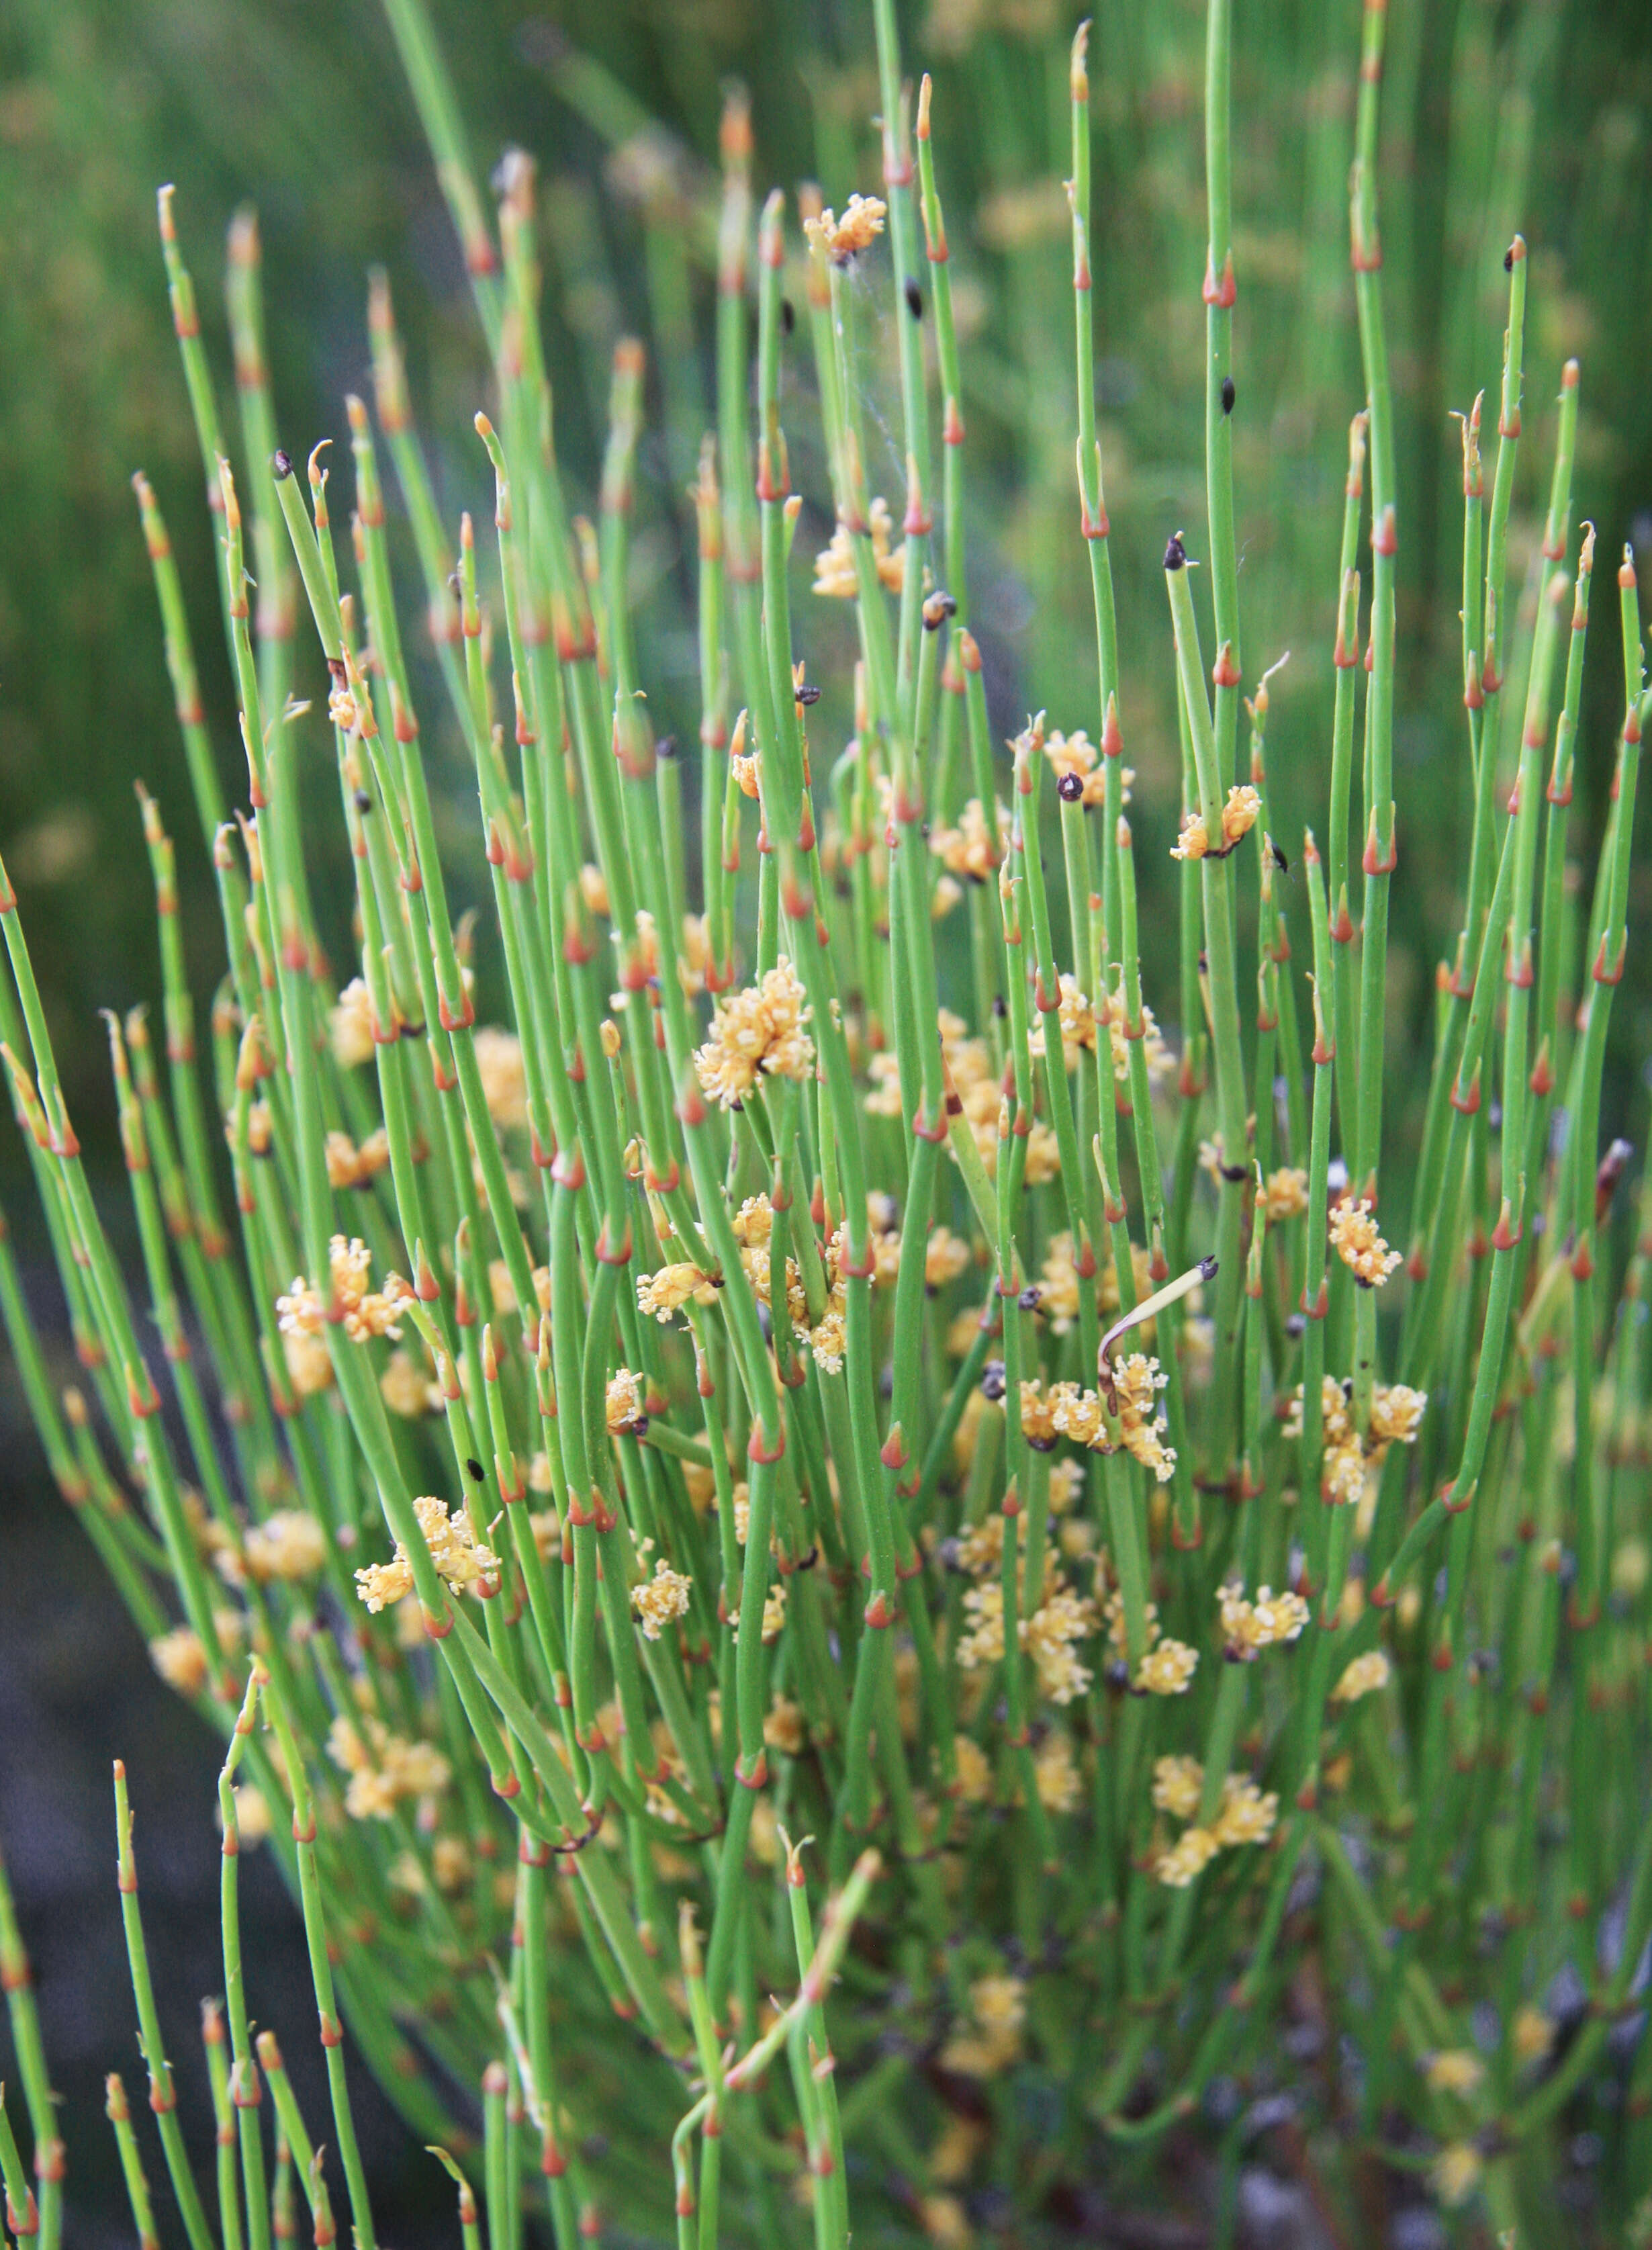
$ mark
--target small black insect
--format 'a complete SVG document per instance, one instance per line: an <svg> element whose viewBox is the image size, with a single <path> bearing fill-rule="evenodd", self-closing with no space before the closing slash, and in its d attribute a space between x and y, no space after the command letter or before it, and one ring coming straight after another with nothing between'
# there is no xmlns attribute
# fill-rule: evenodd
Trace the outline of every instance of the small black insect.
<svg viewBox="0 0 1652 2250"><path fill-rule="evenodd" d="M278 449L273 455L272 465L274 474L278 480L284 480L293 473L293 464L290 455L283 449Z"/></svg>
<svg viewBox="0 0 1652 2250"><path fill-rule="evenodd" d="M373 800L368 791L364 788L358 788L354 793L354 802L358 811L364 815L369 813L373 808Z"/></svg>
<svg viewBox="0 0 1652 2250"><path fill-rule="evenodd" d="M905 289L905 299L909 312L914 320L921 320L924 309L922 292L918 282L912 279L908 279Z"/></svg>
<svg viewBox="0 0 1652 2250"><path fill-rule="evenodd" d="M795 313L792 301L788 297L782 297L781 304L781 313L782 329L786 335L789 336L794 333L795 325Z"/></svg>
<svg viewBox="0 0 1652 2250"><path fill-rule="evenodd" d="M1164 568L1167 572L1174 572L1185 567L1187 557L1180 532L1173 535L1167 542L1164 556Z"/></svg>
<svg viewBox="0 0 1652 2250"><path fill-rule="evenodd" d="M1059 776L1057 785L1057 795L1063 803L1077 803L1082 799L1084 792L1084 782L1080 774L1069 770Z"/></svg>
<svg viewBox="0 0 1652 2250"><path fill-rule="evenodd" d="M1036 1311L1040 1302L1041 1292L1036 1285L1032 1285L1021 1292L1016 1301L1020 1309L1029 1312Z"/></svg>
<svg viewBox="0 0 1652 2250"><path fill-rule="evenodd" d="M1276 867L1288 879L1291 873L1291 866L1287 855L1270 835L1264 835L1264 848Z"/></svg>
<svg viewBox="0 0 1652 2250"><path fill-rule="evenodd" d="M823 690L816 684L805 684L795 689L795 699L799 705L808 708L817 703Z"/></svg>
<svg viewBox="0 0 1652 2250"><path fill-rule="evenodd" d="M473 1481L479 1484L485 1480L485 1472L481 1463L473 1458L467 1458L465 1464L467 1472Z"/></svg>
<svg viewBox="0 0 1652 2250"><path fill-rule="evenodd" d="M1230 415L1233 410L1236 395L1234 379L1230 375L1223 377L1221 388L1221 403L1224 416Z"/></svg>

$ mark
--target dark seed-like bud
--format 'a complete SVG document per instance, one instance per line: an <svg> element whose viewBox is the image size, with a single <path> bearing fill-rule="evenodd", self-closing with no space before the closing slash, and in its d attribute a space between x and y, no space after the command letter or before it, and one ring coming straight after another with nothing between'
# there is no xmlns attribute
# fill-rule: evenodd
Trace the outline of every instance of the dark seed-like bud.
<svg viewBox="0 0 1652 2250"><path fill-rule="evenodd" d="M358 811L364 815L371 812L373 806L373 800L369 792L364 788L359 788L354 793L354 802Z"/></svg>
<svg viewBox="0 0 1652 2250"><path fill-rule="evenodd" d="M811 707L820 700L823 691L820 686L810 683L800 687L794 692L796 703L805 707Z"/></svg>
<svg viewBox="0 0 1652 2250"><path fill-rule="evenodd" d="M273 455L272 465L274 474L278 480L284 480L292 474L293 466L290 455L283 449L278 449Z"/></svg>
<svg viewBox="0 0 1652 2250"><path fill-rule="evenodd" d="M994 1360L987 1363L983 1371L981 1384L981 1394L989 1403L1002 1401L1006 1393L1006 1379L1004 1363L1002 1360Z"/></svg>
<svg viewBox="0 0 1652 2250"><path fill-rule="evenodd" d="M1031 1285L1020 1293L1016 1301L1020 1309L1026 1312L1036 1311L1041 1300L1041 1294L1037 1285Z"/></svg>
<svg viewBox="0 0 1652 2250"><path fill-rule="evenodd" d="M1215 1277L1218 1271L1218 1260L1213 1253L1201 1261L1200 1270L1201 1280L1208 1281Z"/></svg>
<svg viewBox="0 0 1652 2250"><path fill-rule="evenodd" d="M787 297L782 297L781 306L781 323L784 333L788 336L794 333L795 323L795 311L791 300Z"/></svg>
<svg viewBox="0 0 1652 2250"><path fill-rule="evenodd" d="M1504 260L1504 267L1505 272L1511 273L1514 262L1514 254L1512 245L1505 253Z"/></svg>
<svg viewBox="0 0 1652 2250"><path fill-rule="evenodd" d="M1223 377L1220 391L1222 407L1224 416L1232 414L1236 395L1234 378L1229 375Z"/></svg>
<svg viewBox="0 0 1652 2250"><path fill-rule="evenodd" d="M672 760L677 756L677 744L673 735L666 734L659 738L655 746L655 753L657 759Z"/></svg>
<svg viewBox="0 0 1652 2250"><path fill-rule="evenodd" d="M1008 1016L1007 1002L1002 994L995 994L992 1002L992 1011L995 1018L1002 1020Z"/></svg>
<svg viewBox="0 0 1652 2250"><path fill-rule="evenodd" d="M465 1467L468 1474L473 1481L479 1484L485 1480L485 1472L481 1463L473 1458L467 1458Z"/></svg>
<svg viewBox="0 0 1652 2250"><path fill-rule="evenodd" d="M908 310L914 320L921 320L924 308L921 289L916 280L909 279L905 284L905 295Z"/></svg>
<svg viewBox="0 0 1652 2250"><path fill-rule="evenodd" d="M1058 797L1063 803L1077 803L1082 799L1084 792L1084 780L1077 772L1068 771L1058 776L1057 789Z"/></svg>
<svg viewBox="0 0 1652 2250"><path fill-rule="evenodd" d="M1185 567L1187 558L1180 535L1177 533L1173 535L1167 542L1164 556L1164 568L1168 572L1178 570Z"/></svg>
<svg viewBox="0 0 1652 2250"><path fill-rule="evenodd" d="M1285 1323L1285 1335L1291 1340L1299 1339L1306 1331L1306 1317L1299 1311L1288 1315Z"/></svg>

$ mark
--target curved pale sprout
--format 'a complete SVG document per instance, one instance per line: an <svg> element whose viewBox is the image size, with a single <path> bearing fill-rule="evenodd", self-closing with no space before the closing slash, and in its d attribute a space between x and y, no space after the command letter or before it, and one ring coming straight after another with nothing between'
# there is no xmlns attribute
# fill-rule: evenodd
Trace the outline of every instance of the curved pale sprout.
<svg viewBox="0 0 1652 2250"><path fill-rule="evenodd" d="M1172 1280L1124 1315L1105 1333L1098 1348L1098 1384L1111 1412L1116 1411L1116 1392L1110 1356L1112 1345L1122 1335L1150 1320L1191 1293L1194 1288L1215 1277L1219 1267L1216 1258L1210 1255Z"/></svg>

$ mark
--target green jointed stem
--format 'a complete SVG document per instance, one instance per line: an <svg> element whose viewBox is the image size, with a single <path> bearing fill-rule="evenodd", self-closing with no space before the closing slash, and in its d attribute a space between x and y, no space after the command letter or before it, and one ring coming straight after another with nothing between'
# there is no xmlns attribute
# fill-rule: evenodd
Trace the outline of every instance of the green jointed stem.
<svg viewBox="0 0 1652 2250"><path fill-rule="evenodd" d="M1072 222L1077 403L1077 473L1080 497L1080 528L1089 556L1098 647L1099 741L1105 761L1102 892L1104 921L1112 934L1116 913L1118 832L1122 814L1121 739L1118 707L1119 672L1109 526L1105 497L1100 447L1095 424L1095 376L1090 246L1091 190L1090 91L1086 64L1088 23L1076 33L1070 59L1073 170L1069 190Z"/></svg>
<svg viewBox="0 0 1652 2250"><path fill-rule="evenodd" d="M203 2002L203 2039L207 2058L214 2118L219 2229L225 2250L241 2250L244 2240L240 2208L236 2109L232 2100L222 2008L217 2001Z"/></svg>
<svg viewBox="0 0 1652 2250"><path fill-rule="evenodd" d="M280 2130L291 2151L293 2163L310 2209L314 2238L319 2246L329 2245L336 2239L329 2198L321 2166L321 2154L314 2148L297 2103L275 2033L266 2030L258 2034L258 2052L272 2098Z"/></svg>
<svg viewBox="0 0 1652 2250"><path fill-rule="evenodd" d="M158 2250L159 2238L155 2226L152 2204L141 2157L132 2125L129 2106L123 2081L118 2073L111 2073L106 2083L106 2112L114 2128L125 2184L140 2250Z"/></svg>
<svg viewBox="0 0 1652 2250"><path fill-rule="evenodd" d="M1386 29L1386 0L1366 0L1350 214L1351 256L1370 421L1373 582L1366 720L1368 783L1365 810L1357 1126L1349 1168L1357 1192L1376 1203L1382 1099L1389 884L1397 861L1392 770L1397 531L1394 435L1380 281L1382 252L1377 221L1378 110Z"/></svg>
<svg viewBox="0 0 1652 2250"><path fill-rule="evenodd" d="M0 2183L4 2188L7 2223L17 2238L33 2241L39 2231L39 2212L3 2102L3 2087L0 2087Z"/></svg>
<svg viewBox="0 0 1652 2250"><path fill-rule="evenodd" d="M117 1759L114 1770L117 1824L118 1878L128 1963L139 2026L139 2041L149 2074L150 2107L155 2115L169 2175L192 2250L211 2250L212 2236L189 2165L176 2112L176 2095L161 2033L139 1908L136 1865L132 1845L132 1823L124 1764Z"/></svg>
<svg viewBox="0 0 1652 2250"><path fill-rule="evenodd" d="M437 177L460 240L478 313L491 348L498 349L501 314L495 251L486 224L451 86L421 0L386 0L386 13L436 165Z"/></svg>
<svg viewBox="0 0 1652 2250"><path fill-rule="evenodd" d="M1178 536L1166 549L1165 575L1174 636L1180 693L1189 727L1205 851L1199 856L1222 1170L1216 1246L1218 1269L1215 1427L1208 1435L1209 1473L1224 1484L1232 1468L1237 1436L1233 1393L1238 1372L1242 1274L1240 1247L1248 1168L1247 1098L1238 1012L1232 902L1232 847L1224 830L1224 791L1200 657L1184 549Z"/></svg>
<svg viewBox="0 0 1652 2250"><path fill-rule="evenodd" d="M234 1768L245 1750L254 1719L259 1683L256 1667L251 1674L219 1782L219 1801L223 1833L221 1874L221 1921L225 1992L232 2059L228 2084L239 2148L245 2198L246 2238L251 2250L269 2250L270 2226L260 2117L263 2088L252 2046L251 2019L244 1983L238 1906L239 1834L236 1800L232 1783Z"/></svg>
<svg viewBox="0 0 1652 2250"><path fill-rule="evenodd" d="M139 471L133 479L162 618L165 651L197 811L208 844L226 817L226 808L204 718L182 590L168 532L146 477Z"/></svg>
<svg viewBox="0 0 1652 2250"><path fill-rule="evenodd" d="M33 2138L33 2169L38 2188L38 2227L34 2250L56 2250L61 2235L64 2166L63 2144L59 2136L29 1957L23 1944L4 1860L0 1860L0 1987L4 1992L13 2046ZM31 2191L17 2178L21 2167L11 2161L10 2125L6 2126L8 2161L3 2178L9 2199L16 2190L20 2199L8 2211L8 2222L16 2234L23 2231L17 2222Z"/></svg>
<svg viewBox="0 0 1652 2250"><path fill-rule="evenodd" d="M1349 834L1356 680L1358 672L1360 581L1356 564L1369 412L1362 409L1351 423L1343 522L1334 663L1336 673L1330 780L1330 815L1327 839L1328 914L1336 949L1325 997L1327 1018L1337 1051L1336 1087L1342 1146L1350 1161L1355 1145L1358 1110L1358 1033L1354 999L1353 926L1350 908Z"/></svg>
<svg viewBox="0 0 1652 2250"><path fill-rule="evenodd" d="M913 167L907 128L907 94L901 78L894 0L872 0L881 107L883 178L889 202L889 222L901 395L906 483L905 538L899 646L902 721L909 727L916 689L919 623L933 518L928 495L930 473L927 392L921 337L907 303L909 290L917 288L918 217L913 193Z"/></svg>
<svg viewBox="0 0 1652 2250"><path fill-rule="evenodd" d="M1652 696L1640 688L1642 674L1633 566L1627 549L1620 575L1627 671L1636 692L1624 717L1614 786L1615 817L1603 856L1607 908L1601 936L1589 970L1588 1017L1581 1045L1581 1097L1574 1119L1573 1250L1573 1379L1585 1386L1576 1400L1577 1479L1573 1494L1578 1554L1578 1580L1571 1598L1573 1619L1587 1625L1594 1620L1601 1591L1601 1543L1593 1478L1593 1391L1596 1376L1593 1287L1600 1203L1594 1169L1599 1151L1601 1077L1612 1001L1628 956L1627 905L1642 734L1652 714Z"/></svg>
<svg viewBox="0 0 1652 2250"><path fill-rule="evenodd" d="M1594 549L1594 528L1587 526L1579 553L1566 656L1563 705L1555 731L1553 756L1547 786L1537 985L1532 1034L1535 1048L1523 1170L1535 1192L1551 1113L1551 1096L1557 1076L1562 1034L1560 993L1566 914L1566 852ZM1568 362L1562 376L1561 429L1558 444L1550 533L1545 533L1545 560L1558 564L1565 552L1572 454L1575 440L1578 377L1577 362Z"/></svg>
<svg viewBox="0 0 1652 2250"><path fill-rule="evenodd" d="M370 2206L350 2107L342 2048L342 2031L337 2011L317 1856L315 1809L305 1775L301 1751L290 1719L270 1679L255 1667L248 1700L251 1704L253 1687L259 1688L281 1750L283 1764L293 1797L293 1833L297 1853L301 1901L338 2147L348 2189L353 2233L364 2250L370 2250L375 2240ZM226 1852L234 1809L224 1807Z"/></svg>
<svg viewBox="0 0 1652 2250"><path fill-rule="evenodd" d="M1232 454L1236 388L1232 380L1233 310L1236 296L1233 254L1230 92L1232 28L1231 0L1208 0L1205 92L1206 183L1208 223L1207 260L1202 293L1206 308L1205 435L1208 515L1216 658L1215 719L1216 775L1222 792L1234 785L1240 681L1242 677L1238 615L1238 549L1235 524ZM1242 1161L1236 1149L1229 1149L1229 1163Z"/></svg>

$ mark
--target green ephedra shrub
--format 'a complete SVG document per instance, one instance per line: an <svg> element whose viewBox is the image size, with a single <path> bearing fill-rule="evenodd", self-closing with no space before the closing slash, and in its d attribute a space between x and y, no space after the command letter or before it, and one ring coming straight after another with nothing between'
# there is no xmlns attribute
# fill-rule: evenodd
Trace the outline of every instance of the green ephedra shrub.
<svg viewBox="0 0 1652 2250"><path fill-rule="evenodd" d="M540 342L533 178L527 158L485 213L418 0L389 1L466 259L496 382L476 420L498 492L492 537L442 521L411 412L390 303L370 304L376 413L350 400L348 536L334 518L340 457L281 451L263 375L255 238L232 237L231 321L248 470L228 459L167 193L160 204L170 293L221 548L224 622L240 705L233 818L196 684L168 535L138 488L229 965L197 1057L170 845L146 797L159 914L165 1033L111 1020L115 1090L141 1251L142 1312L96 1211L9 883L0 877L7 1066L57 1253L84 1381L59 1401L1 1251L0 1307L58 1480L168 1679L219 1730L226 2019L210 2013L217 2216L190 2179L146 1964L127 1779L117 1773L120 1889L152 2106L191 2250L258 2249L291 2224L375 2240L347 2078L365 2067L461 2177L465 2238L803 2241L842 2250L851 2225L966 2240L972 2214L1128 2194L1210 2212L1230 2241L1249 2088L1288 2098L1302 2161L1350 2241L1387 2239L1373 2212L1432 2196L1457 2240L1554 2240L1561 2145L1604 2084L1601 2208L1630 2226L1649 2169L1636 1977L1652 1925L1652 1831L1642 1819L1648 1618L1642 1439L1649 1239L1614 1221L1626 1149L1600 1148L1607 1025L1624 954L1641 728L1649 714L1632 562L1591 641L1593 534L1572 520L1579 369L1559 371L1559 417L1530 629L1508 592L1527 264L1517 237L1500 395L1463 417L1461 757L1473 830L1458 921L1440 926L1444 960L1420 1149L1384 1149L1390 894L1403 878L1393 769L1396 583L1401 566L1374 163L1385 15L1371 0L1353 134L1350 234L1366 402L1354 417L1334 611L1334 717L1316 835L1270 830L1266 675L1243 640L1232 485L1229 0L1209 0L1206 513L1163 528L1163 638L1119 647L1092 355L1089 85L1081 31L1070 52L1077 503L1067 568L1089 570L1099 692L994 741L973 637L964 419L929 87L903 89L890 0L874 10L885 195L756 211L748 116L724 117L715 385L692 506L698 528L699 744L657 738L640 669L629 516L644 376L621 346L595 523L573 513ZM240 1968L237 1846L265 1829L303 1908L332 2118L301 2116L267 2034L254 2041ZM0 2135L13 2233L54 2250L64 2209L47 2069L10 1905L0 1927L36 2183ZM1174 670L1180 838L1140 914L1127 764L1132 673ZM451 910L414 680L444 694L476 783L492 921ZM1616 782L1591 885L1569 881L1573 761L1585 661L1622 665ZM306 840L341 819L353 857L354 955L341 990L318 940ZM807 395L836 526L804 591L782 404ZM853 616L852 737L825 740L804 658L816 618ZM392 583L381 447L411 525L430 648L411 666ZM907 468L898 522L868 480L869 421L886 409ZM118 2078L110 2083L140 2239L152 2239L144 2161ZM899 396L884 401L867 307L891 282ZM509 1025L478 1024L471 957L508 996Z"/></svg>

